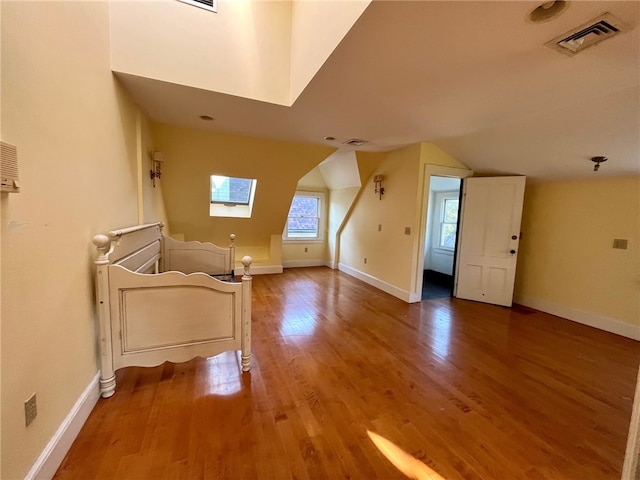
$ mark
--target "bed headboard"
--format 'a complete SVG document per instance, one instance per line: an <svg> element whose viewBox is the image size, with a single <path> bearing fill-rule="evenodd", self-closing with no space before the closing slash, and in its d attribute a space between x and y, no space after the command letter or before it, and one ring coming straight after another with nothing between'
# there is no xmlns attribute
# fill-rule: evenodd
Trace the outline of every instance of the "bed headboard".
<svg viewBox="0 0 640 480"><path fill-rule="evenodd" d="M96 262L102 264L120 265L136 273L146 273L152 271L157 272L157 263L161 256L162 223L158 222L111 231L106 235L95 235L93 241L101 255Z"/></svg>

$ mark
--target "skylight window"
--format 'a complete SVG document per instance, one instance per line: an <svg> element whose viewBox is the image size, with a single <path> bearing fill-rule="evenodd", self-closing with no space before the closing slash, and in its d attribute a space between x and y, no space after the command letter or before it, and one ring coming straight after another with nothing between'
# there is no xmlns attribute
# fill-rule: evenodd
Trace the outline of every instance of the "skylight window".
<svg viewBox="0 0 640 480"><path fill-rule="evenodd" d="M237 177L230 177L218 175L212 175L210 178L210 216L246 218L250 218L254 199L257 180Z"/></svg>
<svg viewBox="0 0 640 480"><path fill-rule="evenodd" d="M184 3L188 4L211 11L217 14L217 0L178 0Z"/></svg>

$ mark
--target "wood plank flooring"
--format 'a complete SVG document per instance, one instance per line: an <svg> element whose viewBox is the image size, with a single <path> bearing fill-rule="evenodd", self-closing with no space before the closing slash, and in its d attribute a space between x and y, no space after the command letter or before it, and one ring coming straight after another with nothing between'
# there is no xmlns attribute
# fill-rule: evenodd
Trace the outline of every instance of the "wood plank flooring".
<svg viewBox="0 0 640 480"><path fill-rule="evenodd" d="M99 401L57 473L54 479L405 479L379 452L366 435L367 429L380 434L432 467L447 479L620 479L640 352L637 342L522 307L506 308L448 298L407 304L342 273L322 267L286 270L282 275L254 276L252 369L242 375L237 353L150 368L128 368L118 371L116 395Z"/></svg>

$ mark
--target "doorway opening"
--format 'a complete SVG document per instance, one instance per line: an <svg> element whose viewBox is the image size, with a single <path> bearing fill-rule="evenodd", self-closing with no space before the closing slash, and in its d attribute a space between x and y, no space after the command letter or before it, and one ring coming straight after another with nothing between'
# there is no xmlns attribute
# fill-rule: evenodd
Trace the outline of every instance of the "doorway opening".
<svg viewBox="0 0 640 480"><path fill-rule="evenodd" d="M421 300L440 298L452 296L454 284L454 270L457 241L458 222L461 203L460 198L461 182L460 178L438 176L432 175L429 184L429 195L424 248L424 257L422 291Z"/></svg>

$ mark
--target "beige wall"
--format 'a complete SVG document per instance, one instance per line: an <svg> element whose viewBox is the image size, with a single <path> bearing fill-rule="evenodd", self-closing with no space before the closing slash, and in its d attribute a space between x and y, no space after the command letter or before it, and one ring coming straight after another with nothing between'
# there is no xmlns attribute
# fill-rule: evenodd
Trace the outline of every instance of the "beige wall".
<svg viewBox="0 0 640 480"><path fill-rule="evenodd" d="M111 1L112 66L116 71L287 106L293 103L369 4L371 0L331 1L311 1L307 0L250 2L219 0L217 14L181 2L153 1ZM140 28L140 19L144 19L144 28Z"/></svg>
<svg viewBox="0 0 640 480"><path fill-rule="evenodd" d="M569 182L529 183L526 187L520 248L515 293L517 301L558 314L584 316L584 321L595 320L618 322L639 328L640 322L640 177L599 178ZM628 239L628 250L621 250L612 248L614 238Z"/></svg>
<svg viewBox="0 0 640 480"><path fill-rule="evenodd" d="M166 214L162 189L162 177L155 180L155 188L150 178L150 172L154 167L152 159L153 151L156 150L151 129L151 124L144 114L138 113L136 120L137 140L138 144L137 153L137 161L139 165L138 184L139 210L139 223L149 223L161 221L165 224L164 233L168 235L171 233L170 228ZM160 164L161 172L164 170L164 165Z"/></svg>
<svg viewBox="0 0 640 480"><path fill-rule="evenodd" d="M218 14L177 1L110 1L113 70L183 85L285 105L289 105L291 40L291 2L284 1L252 2L219 0ZM140 28L142 19L145 28Z"/></svg>
<svg viewBox="0 0 640 480"><path fill-rule="evenodd" d="M348 1L338 0L292 0L291 34L291 92L290 103L293 103L371 2L371 0L352 0Z"/></svg>
<svg viewBox="0 0 640 480"><path fill-rule="evenodd" d="M109 68L108 4L101 2L2 2L2 101L1 136L4 141L17 145L22 189L18 194L1 193L2 227L1 261L2 265L1 383L2 479L17 479L25 476L97 372L92 263L96 255L90 239L97 233L137 223L137 146L142 143L136 136L137 109L114 81ZM29 427L25 427L23 403L34 391L37 395L38 416Z"/></svg>
<svg viewBox="0 0 640 480"><path fill-rule="evenodd" d="M332 153L333 149L326 147L270 140L155 124L153 128L154 141L165 157L162 181L166 207L171 231L184 234L186 240L210 241L220 245L227 245L229 233L236 233L237 256L252 255L256 263L273 264L280 263L281 259L270 259L272 235L281 238L289 208L299 179ZM257 186L251 219L209 217L210 176L213 174L257 179Z"/></svg>
<svg viewBox="0 0 640 480"><path fill-rule="evenodd" d="M419 165L420 145L416 144L388 153L380 164L363 183L363 191L354 207L342 232L340 243L340 263L383 281L396 287L408 291L410 284L411 262L410 254L414 236L417 232L414 227L415 205L418 190L417 173ZM377 174L383 175L385 192L381 200L374 192L373 184L370 179ZM411 235L404 235L405 226L411 228ZM380 224L382 231L377 231Z"/></svg>
<svg viewBox="0 0 640 480"><path fill-rule="evenodd" d="M319 168L315 167L301 178L298 182L295 191L318 192L323 193L325 198L324 207L325 211L323 215L324 222L321 226L323 233L323 241L307 242L294 241L282 242L282 262L285 267L312 266L325 265L327 261L327 228L329 216L327 210L329 209L330 201L329 191L325 183Z"/></svg>
<svg viewBox="0 0 640 480"><path fill-rule="evenodd" d="M356 199L354 207L348 216L340 236L339 263L372 283L401 298L412 301L419 300L417 277L422 268L428 199L428 180L425 176L425 166L447 167L452 171L467 172L464 165L432 144L422 143L413 145L385 154L384 160L371 170L367 179L363 179L362 191ZM381 201L373 191L372 177L382 174L385 193ZM404 233L408 227L410 234Z"/></svg>

